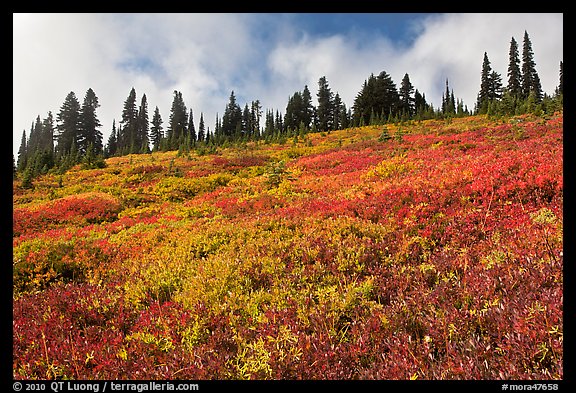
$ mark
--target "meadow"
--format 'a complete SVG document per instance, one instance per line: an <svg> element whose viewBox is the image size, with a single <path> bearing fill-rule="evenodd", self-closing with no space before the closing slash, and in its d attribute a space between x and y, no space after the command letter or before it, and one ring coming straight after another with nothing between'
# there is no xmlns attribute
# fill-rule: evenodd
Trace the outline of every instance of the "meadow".
<svg viewBox="0 0 576 393"><path fill-rule="evenodd" d="M250 142L233 146L194 150L182 155L175 151L108 158L106 168L87 170L78 165L64 174L47 174L34 180L34 189L24 189L16 179L13 186L13 378L18 379L227 379L563 379L563 115L545 117L530 115L496 119L480 116L361 127L295 136L280 143Z"/></svg>

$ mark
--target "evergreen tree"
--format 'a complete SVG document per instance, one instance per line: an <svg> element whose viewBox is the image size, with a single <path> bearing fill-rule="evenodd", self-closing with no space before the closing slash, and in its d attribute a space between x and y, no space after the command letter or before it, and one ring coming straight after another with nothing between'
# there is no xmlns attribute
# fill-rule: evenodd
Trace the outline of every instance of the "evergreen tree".
<svg viewBox="0 0 576 393"><path fill-rule="evenodd" d="M260 121L262 113L262 109L259 99L251 102L250 116L251 120L251 128L250 132L252 136L258 138L259 136L260 125Z"/></svg>
<svg viewBox="0 0 576 393"><path fill-rule="evenodd" d="M250 129L252 128L250 110L247 103L246 103L244 108L242 112L241 124L242 134L244 136L249 136L250 134Z"/></svg>
<svg viewBox="0 0 576 393"><path fill-rule="evenodd" d="M170 148L175 150L182 143L187 132L188 116L186 107L181 92L175 90L169 120L169 126L167 130L167 136Z"/></svg>
<svg viewBox="0 0 576 393"><path fill-rule="evenodd" d="M138 112L136 104L136 90L132 87L128 97L125 101L121 119L117 134L118 152L122 155L136 152L136 135L138 128Z"/></svg>
<svg viewBox="0 0 576 393"><path fill-rule="evenodd" d="M492 71L490 75L489 95L489 99L492 101L501 99L502 97L503 88L501 75L495 71Z"/></svg>
<svg viewBox="0 0 576 393"><path fill-rule="evenodd" d="M58 125L57 126L58 133L57 138L57 152L60 157L70 153L73 143L76 147L80 125L80 104L74 92L70 92L66 97L64 102L57 116Z"/></svg>
<svg viewBox="0 0 576 393"><path fill-rule="evenodd" d="M533 91L536 102L540 102L542 98L542 90L539 77L536 71L534 57L531 42L527 32L525 31L523 40L522 63L522 93L524 98L527 98Z"/></svg>
<svg viewBox="0 0 576 393"><path fill-rule="evenodd" d="M415 117L419 119L424 119L431 118L433 110L430 105L426 102L425 95L420 93L416 88L414 95L415 113Z"/></svg>
<svg viewBox="0 0 576 393"><path fill-rule="evenodd" d="M96 154L101 153L103 149L102 134L98 128L102 126L96 115L96 109L100 106L98 99L93 90L89 88L86 93L84 99L81 109L79 123L80 121L79 133L77 141L78 149L81 155L86 153L88 145L91 144L95 150Z"/></svg>
<svg viewBox="0 0 576 393"><path fill-rule="evenodd" d="M378 117L378 121L382 121L382 116L395 116L398 112L400 105L400 98L395 84L389 74L383 71L376 78L372 73L369 78L365 81L361 90L357 95L353 104L354 120L354 124L358 125L363 124L370 124L370 120L374 120Z"/></svg>
<svg viewBox="0 0 576 393"><path fill-rule="evenodd" d="M341 121L342 117L342 114L345 113L345 107L343 107L343 103L338 93L337 92L334 96L333 103L332 116L333 114L332 124L332 128L336 130L341 129L342 127Z"/></svg>
<svg viewBox="0 0 576 393"><path fill-rule="evenodd" d="M287 130L285 130L285 125L284 125L282 120L282 116L278 110L276 110L275 120L274 125L274 129L280 133L281 133Z"/></svg>
<svg viewBox="0 0 576 393"><path fill-rule="evenodd" d="M205 138L205 126L203 117L203 113L201 112L199 123L198 131L198 135L197 138L199 142L203 142Z"/></svg>
<svg viewBox="0 0 576 393"><path fill-rule="evenodd" d="M32 123L28 143L28 152L29 156L30 156L37 152L40 148L40 141L42 133L42 125L41 121L40 116L37 116L36 121Z"/></svg>
<svg viewBox="0 0 576 393"><path fill-rule="evenodd" d="M400 111L405 114L408 118L412 118L415 113L415 99L413 96L414 92L414 88L410 81L408 73L406 73L402 80L401 85L399 91L400 107Z"/></svg>
<svg viewBox="0 0 576 393"><path fill-rule="evenodd" d="M300 119L303 123L306 130L309 130L312 124L314 116L315 109L312 103L312 97L307 85L306 84L302 92L302 110L301 119Z"/></svg>
<svg viewBox="0 0 576 393"><path fill-rule="evenodd" d="M334 95L331 90L325 76L322 76L318 82L318 87L319 85L317 96L318 101L317 112L317 126L319 130L324 131L328 131L333 129Z"/></svg>
<svg viewBox="0 0 576 393"><path fill-rule="evenodd" d="M442 97L442 113L445 115L451 115L456 113L455 102L453 92L450 91L449 86L448 79L446 79L446 87L445 92Z"/></svg>
<svg viewBox="0 0 576 393"><path fill-rule="evenodd" d="M188 133L190 141L192 145L195 145L197 138L197 136L194 124L193 117L193 111L191 107L189 113L188 129Z"/></svg>
<svg viewBox="0 0 576 393"><path fill-rule="evenodd" d="M149 124L148 107L146 94L143 94L140 105L138 113L138 126L135 141L135 145L140 153L150 153L149 140Z"/></svg>
<svg viewBox="0 0 576 393"><path fill-rule="evenodd" d="M238 128L242 126L242 111L239 105L237 104L235 94L234 96L234 91L232 91L229 98L229 102L225 109L224 113L222 117L221 128L221 132L223 136L227 137L231 137L235 135Z"/></svg>
<svg viewBox="0 0 576 393"><path fill-rule="evenodd" d="M47 117L43 120L42 125L42 132L41 143L42 149L47 151L54 152L54 129L55 131L53 115L51 111L49 111Z"/></svg>
<svg viewBox="0 0 576 393"><path fill-rule="evenodd" d="M483 114L487 113L489 104L491 99L491 92L493 84L492 81L492 69L486 52L484 52L483 65L482 63L481 79L480 90L478 94L477 103L477 110L479 114Z"/></svg>
<svg viewBox="0 0 576 393"><path fill-rule="evenodd" d="M27 131L23 130L20 147L19 148L18 153L17 170L22 173L25 169L27 164L27 143L26 132Z"/></svg>
<svg viewBox="0 0 576 393"><path fill-rule="evenodd" d="M153 125L150 129L150 139L152 143L154 152L160 149L161 142L164 137L163 133L163 129L161 124L163 123L158 107L156 105L151 124Z"/></svg>
<svg viewBox="0 0 576 393"><path fill-rule="evenodd" d="M106 157L110 157L114 156L117 152L117 133L115 123L115 118L113 121L112 130L107 142L107 145L105 153Z"/></svg>
<svg viewBox="0 0 576 393"><path fill-rule="evenodd" d="M518 45L513 36L510 43L509 56L509 62L507 76L508 76L508 80L506 88L507 92L514 98L518 98L522 96L522 87L519 54L518 49Z"/></svg>

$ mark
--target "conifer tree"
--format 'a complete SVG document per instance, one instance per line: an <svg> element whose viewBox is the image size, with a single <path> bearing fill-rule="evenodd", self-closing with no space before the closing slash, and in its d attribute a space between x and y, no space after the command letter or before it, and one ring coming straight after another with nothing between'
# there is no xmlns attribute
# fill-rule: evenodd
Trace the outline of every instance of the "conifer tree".
<svg viewBox="0 0 576 393"><path fill-rule="evenodd" d="M51 111L49 111L47 117L43 120L42 124L42 128L41 145L43 150L48 151L52 153L54 152L54 121L53 116Z"/></svg>
<svg viewBox="0 0 576 393"><path fill-rule="evenodd" d="M80 113L79 122L79 133L77 141L77 146L80 153L82 155L86 153L88 145L92 144L96 154L103 152L102 133L98 128L102 126L97 117L96 110L100 106L98 99L93 90L90 87L86 92Z"/></svg>
<svg viewBox="0 0 576 393"><path fill-rule="evenodd" d="M315 109L313 105L312 100L311 94L307 85L305 85L302 94L302 111L301 120L304 124L304 127L308 130L310 129L313 120Z"/></svg>
<svg viewBox="0 0 576 393"><path fill-rule="evenodd" d="M117 136L118 150L121 155L136 152L136 135L138 128L138 112L136 104L136 90L132 87L128 96L124 103L124 107L122 113L122 117L119 126Z"/></svg>
<svg viewBox="0 0 576 393"><path fill-rule="evenodd" d="M105 152L105 156L108 157L114 156L117 152L117 133L115 123L115 119L113 119L112 130L107 142L107 146Z"/></svg>
<svg viewBox="0 0 576 393"><path fill-rule="evenodd" d="M199 142L203 142L206 136L205 130L205 126L203 117L203 113L201 112L199 123L198 132L197 138Z"/></svg>
<svg viewBox="0 0 576 393"><path fill-rule="evenodd" d="M20 147L19 148L18 153L17 170L22 173L25 169L27 164L27 143L26 132L27 131L23 130Z"/></svg>
<svg viewBox="0 0 576 393"><path fill-rule="evenodd" d="M80 104L74 92L70 92L66 97L64 102L57 116L58 125L57 126L58 133L57 138L57 152L59 156L67 155L71 150L73 143L76 147L79 132L80 122Z"/></svg>
<svg viewBox="0 0 576 393"><path fill-rule="evenodd" d="M508 80L506 88L507 92L514 98L518 98L522 96L522 91L521 76L519 54L518 49L518 45L513 36L510 43L509 56L509 62L507 76L508 76Z"/></svg>
<svg viewBox="0 0 576 393"><path fill-rule="evenodd" d="M338 91L334 96L333 100L333 104L332 115L333 116L332 123L332 129L337 130L342 128L341 121L342 117L342 113L345 113L345 106L343 109L343 103L340 97Z"/></svg>
<svg viewBox="0 0 576 393"><path fill-rule="evenodd" d="M167 131L167 136L170 148L171 149L177 149L182 142L187 132L188 120L187 108L182 97L182 93L175 90L169 118L169 125Z"/></svg>
<svg viewBox="0 0 576 393"><path fill-rule="evenodd" d="M164 138L162 124L163 122L158 108L156 105L154 112L153 117L151 122L152 126L150 129L150 139L152 143L154 152L160 149L162 139Z"/></svg>
<svg viewBox="0 0 576 393"><path fill-rule="evenodd" d="M322 76L318 82L318 90L317 97L318 101L317 112L317 126L319 130L324 131L328 131L333 129L334 95L331 90L325 76Z"/></svg>
<svg viewBox="0 0 576 393"><path fill-rule="evenodd" d="M251 128L250 132L252 136L258 138L259 136L260 125L260 121L262 113L262 109L259 99L251 102L250 116L251 122Z"/></svg>
<svg viewBox="0 0 576 393"><path fill-rule="evenodd" d="M188 128L188 132L191 145L195 145L197 138L197 136L194 124L193 115L193 111L191 107L189 113Z"/></svg>
<svg viewBox="0 0 576 393"><path fill-rule="evenodd" d="M489 103L490 99L491 79L492 68L486 52L484 52L483 65L482 63L481 79L480 90L478 94L477 103L477 109L478 113L483 114L487 113Z"/></svg>
<svg viewBox="0 0 576 393"><path fill-rule="evenodd" d="M406 73L403 78L401 84L399 91L400 107L400 111L407 115L410 119L415 113L415 99L413 96L414 92L414 88L410 81L408 73Z"/></svg>
<svg viewBox="0 0 576 393"><path fill-rule="evenodd" d="M140 153L149 153L150 150L149 145L149 125L148 106L146 94L143 94L140 105L138 113L138 126L135 141L136 148L138 148Z"/></svg>
<svg viewBox="0 0 576 393"><path fill-rule="evenodd" d="M532 44L528 34L525 30L523 41L522 62L522 93L524 98L527 98L533 92L536 102L540 102L542 98L542 90L539 77L536 70L536 66L532 49Z"/></svg>
<svg viewBox="0 0 576 393"><path fill-rule="evenodd" d="M242 111L240 107L237 103L234 91L231 91L229 102L226 107L223 115L221 120L220 131L224 137L233 137L236 133L240 126L240 130L242 126Z"/></svg>

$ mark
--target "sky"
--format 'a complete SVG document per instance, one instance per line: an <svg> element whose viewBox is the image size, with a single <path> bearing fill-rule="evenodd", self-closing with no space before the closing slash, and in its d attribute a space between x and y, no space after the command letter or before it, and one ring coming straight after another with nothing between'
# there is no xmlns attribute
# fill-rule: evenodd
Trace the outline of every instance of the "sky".
<svg viewBox="0 0 576 393"><path fill-rule="evenodd" d="M406 72L413 86L436 108L440 106L447 78L455 97L472 110L479 90L483 58L486 51L493 70L499 73L506 86L511 37L517 41L521 57L524 32L529 34L537 70L544 93L553 94L559 82L560 63L563 59L563 13L463 13L430 14L416 13L315 13L310 14L254 13L179 14L161 13L94 13L15 13L13 17L13 151L16 157L23 131L28 135L32 124L39 115L43 120L50 110L55 118L68 94L73 91L81 104L88 89L93 88L101 106L96 110L105 144L110 134L113 120L120 121L123 105L133 87L136 92L138 106L143 94L147 96L149 119L157 106L167 129L174 90L181 92L188 110L192 109L196 128L202 112L206 126L213 130L217 114L221 117L233 90L240 107L259 99L264 112L269 109L284 113L289 97L307 85L315 102L319 77L325 76L332 91L338 94L349 109L369 74L387 72L398 88Z"/></svg>

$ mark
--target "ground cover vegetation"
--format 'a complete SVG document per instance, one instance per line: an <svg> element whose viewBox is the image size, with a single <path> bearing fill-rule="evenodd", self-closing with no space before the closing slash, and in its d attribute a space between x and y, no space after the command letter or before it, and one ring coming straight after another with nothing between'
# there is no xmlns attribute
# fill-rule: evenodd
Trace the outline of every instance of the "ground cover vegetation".
<svg viewBox="0 0 576 393"><path fill-rule="evenodd" d="M13 376L17 379L563 379L563 114L494 115L484 114L422 120L410 119L324 131L295 133L278 140L262 138L228 145L206 145L201 148L129 154L71 164L66 171L46 171L31 180L19 175L13 182Z"/></svg>

